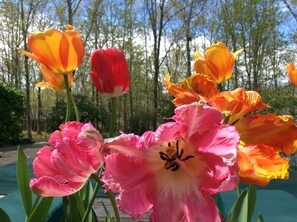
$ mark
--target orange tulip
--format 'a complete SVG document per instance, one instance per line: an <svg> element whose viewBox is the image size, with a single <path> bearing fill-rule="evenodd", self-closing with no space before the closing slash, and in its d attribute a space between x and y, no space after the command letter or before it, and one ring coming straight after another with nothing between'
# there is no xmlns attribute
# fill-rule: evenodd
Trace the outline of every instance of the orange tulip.
<svg viewBox="0 0 297 222"><path fill-rule="evenodd" d="M270 113L265 115L261 114L251 115L253 113L270 107L262 101L261 97L256 91L245 91L242 87L231 91L226 91L218 93L210 93L210 88L200 86L210 85L207 78L201 78L206 75L196 74L188 78L183 80L181 84L170 83L170 76L166 75L165 80L165 84L169 94L175 96L174 105L180 105L187 104L192 102L199 101L203 99L214 106L225 115L224 123L233 124L240 134L241 145L238 152L239 174L241 181L258 184L264 187L271 179L286 179L288 176L288 170L289 164L288 159L280 157L280 152L289 155L295 152L297 148L297 127L291 116L276 116Z"/></svg>
<svg viewBox="0 0 297 222"><path fill-rule="evenodd" d="M29 35L28 42L28 46L32 52L32 53L19 49L20 52L36 61L45 66L54 74L61 74L65 75L73 72L81 63L83 59L84 53L84 47L82 39L80 35L72 26L68 25L65 32L61 32L57 30L52 28L47 30L43 32L39 32Z"/></svg>
<svg viewBox="0 0 297 222"><path fill-rule="evenodd" d="M195 74L188 78L183 80L180 84L171 83L170 80L170 75L166 74L164 81L165 84L169 94L173 95L175 98L172 102L177 106L185 104L188 104L202 100L207 100L218 93L218 91L216 87L214 82L210 80L208 76L201 74Z"/></svg>
<svg viewBox="0 0 297 222"><path fill-rule="evenodd" d="M42 82L36 83L36 86L39 87L50 87L57 91L60 91L66 87L65 85L64 76L62 75L57 75L51 72L46 66L41 64L40 66L40 70L46 82ZM71 87L73 83L74 77L72 73L67 75L69 76L68 77L69 87Z"/></svg>
<svg viewBox="0 0 297 222"><path fill-rule="evenodd" d="M209 76L218 84L219 84L231 78L232 74L232 67L238 54L244 50L242 49L237 51L231 55L229 48L226 47L223 43L219 42L217 44L211 45L211 46L207 48L205 53L204 58L199 54L201 53L195 53L194 57L195 59L193 66L194 70L195 68L196 73L201 73L205 74Z"/></svg>
<svg viewBox="0 0 297 222"><path fill-rule="evenodd" d="M294 65L294 64L291 63L287 65L286 70L289 75L289 77L292 83L296 86L297 86L297 71Z"/></svg>
<svg viewBox="0 0 297 222"><path fill-rule="evenodd" d="M266 186L272 179L287 179L289 175L288 169L289 169L289 158L282 158L277 151L276 151L271 147L262 144L250 146L244 146L239 144L238 157L239 170L238 174L240 177L241 181L251 183L257 184L262 186Z"/></svg>
<svg viewBox="0 0 297 222"><path fill-rule="evenodd" d="M265 115L261 114L253 115L248 115L240 121L238 121L235 125L241 136L241 140L246 143L251 144L264 144L270 146L274 148L274 150L283 152L286 155L291 155L296 151L297 147L297 127L292 116L277 116L273 114L269 113Z"/></svg>
<svg viewBox="0 0 297 222"><path fill-rule="evenodd" d="M264 109L269 107L268 105L263 103L262 100L261 96L255 91L245 91L244 88L238 88L232 91L227 91L221 92L213 97L211 99L211 104L212 104L219 110L224 113L227 118L228 116L228 121L225 121L225 123L232 124L238 121L248 114L255 111Z"/></svg>

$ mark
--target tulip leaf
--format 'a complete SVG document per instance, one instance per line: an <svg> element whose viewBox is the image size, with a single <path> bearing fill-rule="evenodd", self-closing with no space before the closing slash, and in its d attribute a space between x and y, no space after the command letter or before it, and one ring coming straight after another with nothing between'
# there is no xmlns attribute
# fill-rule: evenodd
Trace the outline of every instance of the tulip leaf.
<svg viewBox="0 0 297 222"><path fill-rule="evenodd" d="M226 222L232 222L237 221L250 222L255 208L256 200L256 185L252 184L250 184L250 186L243 191L241 193L239 196L231 209L227 219L226 218Z"/></svg>
<svg viewBox="0 0 297 222"><path fill-rule="evenodd" d="M29 171L25 154L21 148L19 147L18 146L17 156L18 154L17 167L17 179L18 187L21 197L23 205L24 210L27 216L29 216L31 212L32 208L32 192L29 186L30 177L29 175Z"/></svg>
<svg viewBox="0 0 297 222"><path fill-rule="evenodd" d="M76 198L74 198L71 194L70 196L66 196L62 198L64 210L65 216L65 221L77 222L81 222L82 219L77 209L76 202Z"/></svg>
<svg viewBox="0 0 297 222"><path fill-rule="evenodd" d="M247 221L251 221L254 211L256 203L256 185L254 184L250 184L248 190L248 198L247 196L248 200L246 201L248 201L247 205L248 209L247 208L248 212L248 216Z"/></svg>
<svg viewBox="0 0 297 222"><path fill-rule="evenodd" d="M49 210L51 206L53 199L53 197L43 197L39 203L37 205L29 217L26 222L34 222L38 221L42 222L45 221L46 218Z"/></svg>
<svg viewBox="0 0 297 222"><path fill-rule="evenodd" d="M5 211L1 208L0 209L0 221L3 222L11 222L11 221L9 217Z"/></svg>

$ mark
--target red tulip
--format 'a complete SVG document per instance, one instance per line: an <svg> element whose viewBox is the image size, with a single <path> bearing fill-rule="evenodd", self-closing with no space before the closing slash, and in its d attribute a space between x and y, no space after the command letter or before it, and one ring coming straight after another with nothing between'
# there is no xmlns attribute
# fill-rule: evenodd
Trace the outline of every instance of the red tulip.
<svg viewBox="0 0 297 222"><path fill-rule="evenodd" d="M128 67L125 57L122 51L114 48L109 48L105 50L101 49L97 49L92 53L90 61L91 62L92 70L90 73L92 78L93 83L99 92L103 95L111 96L112 97L116 97L121 95L128 91L130 86L130 79Z"/></svg>

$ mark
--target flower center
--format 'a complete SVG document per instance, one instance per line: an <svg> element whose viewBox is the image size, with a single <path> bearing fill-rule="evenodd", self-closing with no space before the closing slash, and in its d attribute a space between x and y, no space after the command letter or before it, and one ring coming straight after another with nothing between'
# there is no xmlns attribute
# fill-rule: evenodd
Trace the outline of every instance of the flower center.
<svg viewBox="0 0 297 222"><path fill-rule="evenodd" d="M176 144L175 148L174 146L173 148L170 142L168 144L168 151L167 149L166 153L162 152L159 152L160 158L165 161L165 165L166 170L171 169L171 171L175 171L179 170L180 166L182 162L192 158L194 158L194 156L193 155L189 155L183 158L184 149L179 150L179 142L177 139Z"/></svg>

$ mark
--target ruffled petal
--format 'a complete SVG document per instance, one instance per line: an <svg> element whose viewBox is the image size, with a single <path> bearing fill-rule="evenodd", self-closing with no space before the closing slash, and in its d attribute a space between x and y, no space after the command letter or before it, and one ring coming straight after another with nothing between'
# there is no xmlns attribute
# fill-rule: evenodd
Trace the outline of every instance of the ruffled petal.
<svg viewBox="0 0 297 222"><path fill-rule="evenodd" d="M114 183L118 183L122 191L121 196L122 195L119 201L119 206L124 212L129 214L133 217L141 217L141 215L145 214L152 208L152 204L156 196L156 191L155 187L154 176L149 168L145 159L135 159L135 158L126 156L120 153L115 153L106 157L106 165L108 166L103 174L102 180L106 185L107 189L114 187Z"/></svg>
<svg viewBox="0 0 297 222"><path fill-rule="evenodd" d="M239 168L240 168L238 173L240 177L241 181L257 184L261 186L265 186L273 179L287 179L289 174L288 170L289 168L289 158L282 158L277 151L276 151L271 147L262 144L258 144L260 145L248 146L243 145L239 146L238 157Z"/></svg>
<svg viewBox="0 0 297 222"><path fill-rule="evenodd" d="M214 82L209 79L206 75L200 74L195 74L188 78L183 80L180 84L171 83L170 80L170 75L166 74L164 81L167 90L169 94L174 96L175 98L172 102L177 106L185 104L189 104L193 102L197 102L201 100L207 100L218 93L218 91Z"/></svg>
<svg viewBox="0 0 297 222"><path fill-rule="evenodd" d="M184 132L185 136L184 139L186 140L190 139L191 136L195 134L199 134L200 135L209 130L213 128L213 123L219 124L223 118L223 115L216 109L206 104L200 103L191 103L193 104L180 106L175 109L175 116L171 117L182 126L184 126Z"/></svg>
<svg viewBox="0 0 297 222"><path fill-rule="evenodd" d="M33 163L33 170L36 178L31 180L32 187L33 191L41 195L50 196L64 196L69 195L79 190L93 173L97 172L104 160L101 151L101 145L103 141L100 133L90 124L82 124L78 122L67 122L67 123L60 125L61 131L55 131L49 139L49 144L53 146L52 150L47 146L43 147L40 151L39 150ZM46 189L51 189L50 191L46 191ZM64 132L68 130L70 132Z"/></svg>
<svg viewBox="0 0 297 222"><path fill-rule="evenodd" d="M192 138L191 142L194 144L197 144L197 148L196 152L199 153L199 156L207 165L208 170L203 171L199 176L200 188L203 192L208 193L214 195L222 191L231 190L235 188L238 184L237 169L238 171L237 156L237 147L239 143L239 136L235 128L226 124L221 126L213 127L211 130L205 133L198 139L198 136Z"/></svg>
<svg viewBox="0 0 297 222"><path fill-rule="evenodd" d="M221 219L213 198L204 195L198 191L190 190L185 195L181 196L175 196L174 194L164 191L158 192L158 197L154 205L152 214L149 220L159 222L157 221L168 222L194 222L198 221L209 222L217 222L221 221ZM166 200L166 204L164 204L164 200Z"/></svg>
<svg viewBox="0 0 297 222"><path fill-rule="evenodd" d="M242 88L238 88L232 91L225 91L218 94L211 99L211 103L219 110L223 113L229 118L228 121L229 124L233 124L244 117L246 115L257 110L261 110L269 107L269 106L263 103L261 97L257 92L253 91L246 91Z"/></svg>
<svg viewBox="0 0 297 222"><path fill-rule="evenodd" d="M235 124L236 127L240 133L242 141L247 144L264 144L273 147L277 151L282 151L285 155L289 155L295 152L297 148L297 127L292 116L277 116L273 114L269 113L265 115L261 114L253 115L255 116L249 115L239 121Z"/></svg>
<svg viewBox="0 0 297 222"><path fill-rule="evenodd" d="M54 177L44 176L36 180L35 178L30 181L30 188L37 194L44 197L56 196L61 197L70 195L75 193L79 190L81 189L84 184L85 183L68 183L68 181L57 181Z"/></svg>

